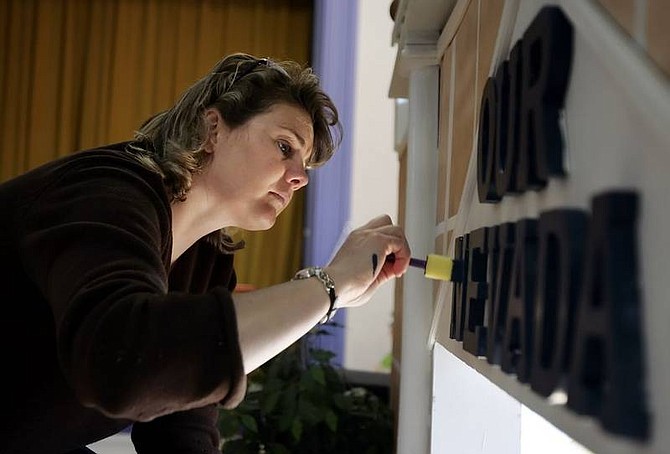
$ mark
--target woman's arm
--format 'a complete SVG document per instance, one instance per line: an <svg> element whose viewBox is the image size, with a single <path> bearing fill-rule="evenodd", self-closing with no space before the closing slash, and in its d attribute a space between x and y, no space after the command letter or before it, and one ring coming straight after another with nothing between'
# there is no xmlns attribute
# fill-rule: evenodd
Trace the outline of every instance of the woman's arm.
<svg viewBox="0 0 670 454"><path fill-rule="evenodd" d="M316 277L286 283L251 292L234 295L239 337L245 372L249 373L282 351L303 336L321 320L329 309L330 300L323 284ZM338 300L337 306L341 308L363 305L381 284L404 273L409 263L410 251L402 230L393 224L388 216L380 216L352 232L325 270L334 281ZM393 253L397 259L393 262L386 262L384 257Z"/></svg>

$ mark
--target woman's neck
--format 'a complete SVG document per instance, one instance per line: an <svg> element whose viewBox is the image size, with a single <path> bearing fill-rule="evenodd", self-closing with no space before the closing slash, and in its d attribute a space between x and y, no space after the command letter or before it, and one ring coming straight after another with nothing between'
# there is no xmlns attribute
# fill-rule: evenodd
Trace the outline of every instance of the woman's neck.
<svg viewBox="0 0 670 454"><path fill-rule="evenodd" d="M172 233L173 237L172 256L172 264L190 247L197 241L208 234L227 226L225 220L224 214L220 207L214 207L214 201L195 186L187 193L187 198L183 201L176 201L171 204L172 218Z"/></svg>

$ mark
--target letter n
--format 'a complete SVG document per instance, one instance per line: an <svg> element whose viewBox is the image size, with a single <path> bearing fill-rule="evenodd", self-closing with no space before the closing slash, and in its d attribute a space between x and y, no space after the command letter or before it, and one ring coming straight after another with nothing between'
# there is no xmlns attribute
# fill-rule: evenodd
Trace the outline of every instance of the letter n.
<svg viewBox="0 0 670 454"><path fill-rule="evenodd" d="M466 293L466 278L453 283L452 308L450 326L450 338L459 341L463 341L463 328L465 315ZM469 234L456 238L454 258L460 260L463 265L462 277L466 277L468 274L469 248Z"/></svg>

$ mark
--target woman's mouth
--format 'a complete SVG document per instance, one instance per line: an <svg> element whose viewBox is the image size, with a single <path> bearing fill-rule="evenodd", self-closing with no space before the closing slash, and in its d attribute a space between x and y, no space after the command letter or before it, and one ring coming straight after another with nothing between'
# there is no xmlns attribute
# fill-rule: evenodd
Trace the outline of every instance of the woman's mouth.
<svg viewBox="0 0 670 454"><path fill-rule="evenodd" d="M271 191L270 190L270 194L281 203L281 207L283 208L287 205L288 197L288 196L277 192Z"/></svg>

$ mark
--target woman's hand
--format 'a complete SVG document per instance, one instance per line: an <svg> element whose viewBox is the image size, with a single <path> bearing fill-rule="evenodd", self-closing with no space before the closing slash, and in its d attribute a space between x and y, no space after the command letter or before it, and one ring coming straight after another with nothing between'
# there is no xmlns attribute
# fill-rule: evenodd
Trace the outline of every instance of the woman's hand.
<svg viewBox="0 0 670 454"><path fill-rule="evenodd" d="M322 283L315 279L301 279L252 291L234 294L234 299L238 328L238 334L246 373L250 372L289 346L311 329L328 311L330 301ZM352 231L331 262L325 269L334 281L338 300L338 307L350 307L364 304L381 284L404 273L409 265L410 250L402 229L394 225L388 216L381 216ZM394 260L386 260L393 253Z"/></svg>
<svg viewBox="0 0 670 454"><path fill-rule="evenodd" d="M410 258L410 249L402 229L398 226L393 224L390 216L384 215L375 218L366 224L351 232L331 262L326 268L326 272L334 279L339 301L338 307L352 307L361 305L368 301L376 289L383 283L392 278L402 276L408 267ZM388 256L393 256L393 260L387 260Z"/></svg>

